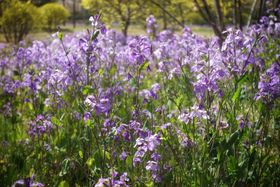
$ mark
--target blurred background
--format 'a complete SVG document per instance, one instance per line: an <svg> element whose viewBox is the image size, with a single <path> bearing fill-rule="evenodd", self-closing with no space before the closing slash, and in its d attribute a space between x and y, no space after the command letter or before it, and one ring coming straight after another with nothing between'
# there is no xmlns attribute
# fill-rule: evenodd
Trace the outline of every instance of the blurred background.
<svg viewBox="0 0 280 187"><path fill-rule="evenodd" d="M17 43L23 39L28 40L43 39L49 36L57 30L57 26L60 26L64 32L73 32L82 31L89 27L88 17L101 12L103 22L105 22L108 28L112 28L122 32L125 36L130 35L145 34L146 18L150 15L154 15L157 21L160 30L165 29L169 29L176 32L180 32L185 25L189 26L194 32L206 37L216 35L223 39L223 31L229 26L237 28L242 30L249 25L257 22L262 16L271 14L270 10L279 11L271 13L277 16L280 16L279 6L280 0L0 0L0 43Z"/></svg>

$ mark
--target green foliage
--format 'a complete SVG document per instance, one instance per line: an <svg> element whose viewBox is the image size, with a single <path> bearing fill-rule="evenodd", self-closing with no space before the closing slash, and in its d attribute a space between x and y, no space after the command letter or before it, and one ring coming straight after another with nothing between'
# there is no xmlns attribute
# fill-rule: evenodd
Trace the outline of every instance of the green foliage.
<svg viewBox="0 0 280 187"><path fill-rule="evenodd" d="M200 24L198 25L203 24L207 24L207 22L200 16L198 12L189 12L186 16L187 23L192 24Z"/></svg>
<svg viewBox="0 0 280 187"><path fill-rule="evenodd" d="M41 6L45 4L50 3L56 2L59 0L31 0L32 3L37 6Z"/></svg>
<svg viewBox="0 0 280 187"><path fill-rule="evenodd" d="M96 14L101 12L104 18L103 19L107 24L111 24L112 25L116 23L117 23L121 26L123 34L127 36L128 27L129 27L131 23L137 23L135 24L144 23L147 15L146 7L147 1L135 0L126 0L122 1L116 0L82 0L82 6L92 14Z"/></svg>
<svg viewBox="0 0 280 187"><path fill-rule="evenodd" d="M41 7L40 9L42 16L43 23L46 28L50 31L55 30L57 26L61 24L66 21L69 16L69 14L68 10L63 7L62 5L55 3L48 3Z"/></svg>
<svg viewBox="0 0 280 187"><path fill-rule="evenodd" d="M45 92L48 83L44 81L40 82L43 89L38 89L35 96L30 87L22 87L10 94L3 91L4 87L0 87L0 180L2 186L11 186L13 182L21 178L35 174L37 180L48 186L66 187L71 186L94 186L99 178L112 177L111 170L115 170L120 174L127 171L129 179L129 186L266 186L279 186L280 164L279 130L280 112L280 100L278 99L273 106L255 100L260 75L264 71L259 69L250 69L241 75L236 74L228 79L219 80L218 84L224 94L218 97L212 92L207 92L207 96L202 102L209 118L192 117L188 122L182 122L177 118L180 113L192 113L191 107L198 103L193 87L193 83L196 79L192 64L181 65L182 60L178 59L181 70L181 74L174 74L172 80L168 72L159 73L153 66L157 61L143 61L145 63L124 67L132 76L130 80L123 80L123 62L109 64L106 60L100 61L102 65L89 74L89 80L87 84L74 84L63 91L60 97ZM136 110L149 112L151 117L144 115L137 116L137 120L143 125L143 130L148 129L161 135L161 143L157 150L161 157L159 161L162 167L160 171L162 178L161 184L153 181L149 172L145 170L146 161L150 160L150 152L147 152L141 165L133 165L134 156L137 149L135 142L140 135L135 135L136 130L130 131L131 141L122 141L124 134L117 135L117 128L135 119L132 112ZM84 121L83 115L92 109L84 103L85 98L90 95L94 96L99 94L99 87L103 90L120 86L125 90L113 95L111 109L108 115L91 112L92 117ZM40 137L27 135L30 124L39 114L49 115L49 119L53 126L53 131ZM264 59L265 69L278 60L280 39L268 38L265 52L259 54ZM21 72L14 68L13 81L22 81L22 75L30 75L41 76L41 69L34 70L34 66L43 64L39 60L27 65L25 57L20 64L25 68ZM150 88L155 82L160 84L161 89L157 92L157 99L144 100L139 91ZM208 64L210 57L202 55L194 59L202 63ZM70 50L64 50L66 55L65 62L68 54L75 56L75 47ZM12 107L9 112L3 112L5 103L10 103ZM58 49L57 43L52 46L45 46L49 52ZM59 32L58 37L61 43L68 38ZM98 32L94 32L88 36L93 40L98 38ZM125 150L127 154L127 159L123 160L118 157ZM108 119L113 121L114 125L108 127L104 125ZM60 98L65 103L58 107L57 102ZM46 103L46 99L55 101L51 105ZM85 65L84 60L74 62ZM112 53L113 63L117 53ZM15 59L9 55L8 58ZM46 62L51 64L52 60ZM151 66L153 71L149 71Z"/></svg>
<svg viewBox="0 0 280 187"><path fill-rule="evenodd" d="M35 6L30 3L23 3L16 1L12 1L14 2L10 3L8 8L6 8L0 21L1 21L1 29L4 35L7 42L10 42L17 43L23 39L28 33L40 25L39 19L40 15L38 10Z"/></svg>

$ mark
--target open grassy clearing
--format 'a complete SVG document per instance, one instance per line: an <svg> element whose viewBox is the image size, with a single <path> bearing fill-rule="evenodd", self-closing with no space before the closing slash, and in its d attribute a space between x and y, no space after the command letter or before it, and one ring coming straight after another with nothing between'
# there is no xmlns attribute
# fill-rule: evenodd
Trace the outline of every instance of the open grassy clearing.
<svg viewBox="0 0 280 187"><path fill-rule="evenodd" d="M34 31L27 36L25 40L28 42L32 42L34 40L41 40L50 39L53 32L41 31ZM207 26L192 25L188 26L191 28L193 32L201 36L206 37L210 37L214 35L211 27ZM66 33L80 32L87 31L85 30L91 26L84 24L77 24L75 28L74 29L72 24L68 24L66 25L61 27L65 34ZM128 31L129 35L145 35L146 33L145 29L143 26L139 25L132 25L129 29ZM5 39L3 35L4 34L0 34L0 43L6 43ZM120 32L121 32L121 28L117 26L113 26L115 27L109 27L109 29L114 29ZM176 32L180 33L180 29Z"/></svg>

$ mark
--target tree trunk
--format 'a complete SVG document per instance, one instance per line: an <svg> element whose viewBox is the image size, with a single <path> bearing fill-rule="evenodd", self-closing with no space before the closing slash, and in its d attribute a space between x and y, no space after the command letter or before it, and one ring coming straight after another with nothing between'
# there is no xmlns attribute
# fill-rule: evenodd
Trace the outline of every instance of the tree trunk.
<svg viewBox="0 0 280 187"><path fill-rule="evenodd" d="M238 8L238 13L239 27L240 30L243 30L243 24L242 9L242 5L241 0L237 0L238 6L237 4Z"/></svg>
<svg viewBox="0 0 280 187"><path fill-rule="evenodd" d="M181 19L181 23L185 25L184 11L183 10L181 2L178 6L178 7L180 14Z"/></svg>
<svg viewBox="0 0 280 187"><path fill-rule="evenodd" d="M123 20L123 25L122 32L125 37L126 39L128 35L128 29L130 25L130 18L125 18L127 19Z"/></svg>
<svg viewBox="0 0 280 187"><path fill-rule="evenodd" d="M217 23L221 31L223 31L225 28L223 18L223 13L221 7L220 1L218 0L214 0L214 2L217 18Z"/></svg>
<svg viewBox="0 0 280 187"><path fill-rule="evenodd" d="M254 0L252 5L251 8L247 23L247 28L251 25L254 12L255 8L256 10L257 1L259 0Z"/></svg>
<svg viewBox="0 0 280 187"><path fill-rule="evenodd" d="M165 7L164 7L160 4L153 0L150 0L151 3L155 5L159 8L167 15L171 18L183 28L184 28L184 24L178 20L178 19L165 9Z"/></svg>
<svg viewBox="0 0 280 187"><path fill-rule="evenodd" d="M73 7L72 12L72 18L73 28L77 27L76 26L76 0L73 0L73 5L72 9Z"/></svg>
<svg viewBox="0 0 280 187"><path fill-rule="evenodd" d="M197 8L200 14L205 21L209 24L210 24L216 36L218 36L220 40L220 44L222 44L222 42L224 39L224 37L222 32L215 21L213 20L213 16L210 11L208 6L205 0L202 0L203 6L203 8L200 6L197 0L193 0L194 3L196 8Z"/></svg>
<svg viewBox="0 0 280 187"><path fill-rule="evenodd" d="M260 20L263 15L264 17L266 9L265 2L266 4L265 0L261 0L260 3L258 15L258 20Z"/></svg>
<svg viewBox="0 0 280 187"><path fill-rule="evenodd" d="M237 28L237 0L233 0L233 5L232 6L233 10L232 8L233 14L233 24L236 30Z"/></svg>
<svg viewBox="0 0 280 187"><path fill-rule="evenodd" d="M163 12L163 29L166 30L167 28L167 17L165 12Z"/></svg>
<svg viewBox="0 0 280 187"><path fill-rule="evenodd" d="M65 8L65 4L66 6L65 1L65 0L62 0L63 7ZM66 25L66 21L63 21L63 25L65 26Z"/></svg>

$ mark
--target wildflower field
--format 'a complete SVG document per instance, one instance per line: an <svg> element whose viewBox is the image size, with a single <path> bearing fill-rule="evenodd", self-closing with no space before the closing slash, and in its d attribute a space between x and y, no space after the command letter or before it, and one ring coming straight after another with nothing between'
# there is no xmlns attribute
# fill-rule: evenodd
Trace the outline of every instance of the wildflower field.
<svg viewBox="0 0 280 187"><path fill-rule="evenodd" d="M152 15L147 20L147 35L124 38L122 34L106 29L99 15L89 18L92 26L85 32L65 35L60 31L53 35L53 40L35 41L29 46L22 42L18 47L1 49L0 58L0 186L50 186L69 187L106 186L110 187L131 186L280 186L280 23L267 17L263 17L259 24L252 25L244 31L231 28L224 32L225 38L222 43L217 37L206 39L195 34L187 27L179 35L167 30L159 32L156 28L156 21Z"/></svg>

